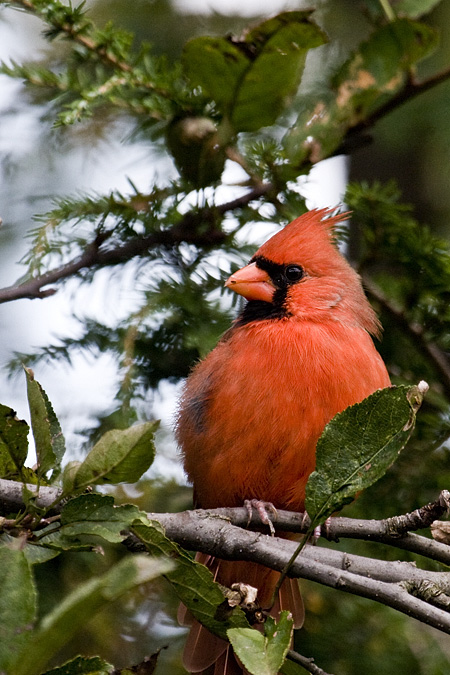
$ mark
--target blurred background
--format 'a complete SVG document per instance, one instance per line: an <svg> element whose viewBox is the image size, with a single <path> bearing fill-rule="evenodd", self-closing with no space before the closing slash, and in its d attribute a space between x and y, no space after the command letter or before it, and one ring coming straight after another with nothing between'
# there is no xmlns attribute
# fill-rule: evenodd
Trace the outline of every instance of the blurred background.
<svg viewBox="0 0 450 675"><path fill-rule="evenodd" d="M133 126L127 118L54 129L51 104L33 101L20 83L0 75L0 245L1 249L0 286L11 286L23 272L19 261L27 250L27 233L36 226L32 217L50 210L54 198L69 194L128 189L130 181L145 193L155 181L165 184L178 173L168 155L163 155L145 133L131 137ZM335 206L342 198L347 180L397 180L405 201L413 203L415 215L447 240L450 236L450 83L446 82L394 112L375 126L371 143L359 149L351 158L337 157L316 168L303 187L310 206ZM373 603L304 584L308 620L298 639L298 650L338 675L412 673L432 675L450 672L450 639ZM79 331L78 314L91 315L111 325L126 315L135 300L132 282L103 270L97 275L92 289L72 282L46 300L22 300L0 306L0 401L15 408L19 417L28 419L24 377L7 378L7 365L15 351L25 352ZM285 9L307 8L310 3L249 0L245 3L225 0L97 0L88 0L90 15L99 26L112 21L152 44L154 51L176 61L185 42L194 35L238 33L250 22ZM186 631L176 626L176 600L162 583L129 597L117 607L99 614L58 660L74 653L99 654L118 666L129 665L162 648L157 673L183 674L178 652ZM71 364L39 365L35 374L49 395L67 438L71 457L80 456L89 428L110 411L118 377L118 365L110 355L75 354ZM147 400L149 415L164 420L158 443L158 459L147 479L136 488L124 487L114 491L119 499L134 501L147 511L180 510L191 506L191 494L181 470L170 429L180 385L163 381ZM333 51L322 50L309 65L308 75L311 83L326 75L338 59L342 61L370 30L364 11L355 16L354 0L316 0L316 20L333 39ZM3 61L50 58L51 46L41 37L41 21L3 5L0 9L0 57ZM95 567L101 569L120 553L111 548L103 557L81 553L52 560L38 571L43 600L42 613ZM405 461L366 498L365 494L345 515L364 515L369 500L374 518L394 514L401 505L411 506L415 498L397 478L402 472L420 482L423 463L411 468ZM426 20L441 31L441 48L420 66L421 77L438 70L450 62L450 1L441 2ZM434 480L424 484L423 497L435 498L435 486L449 487L450 471L446 449L441 449L432 459ZM256 248L271 232L266 225L249 236ZM223 192L223 202L234 194L232 186ZM228 183L237 179L229 166ZM398 554L385 550L386 557ZM301 85L308 88L308 77Z"/></svg>

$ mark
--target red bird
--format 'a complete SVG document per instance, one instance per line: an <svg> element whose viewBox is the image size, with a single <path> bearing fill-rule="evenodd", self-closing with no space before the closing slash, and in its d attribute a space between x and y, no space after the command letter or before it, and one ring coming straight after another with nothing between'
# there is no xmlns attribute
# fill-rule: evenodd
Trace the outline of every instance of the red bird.
<svg viewBox="0 0 450 675"><path fill-rule="evenodd" d="M196 366L187 381L181 401L177 427L177 438L183 454L186 472L193 484L196 507L241 506L245 500L257 499L272 503L277 508L303 512L306 482L315 465L315 446L325 426L336 414L379 389L391 385L387 370L371 339L379 334L380 324L363 291L359 277L340 253L334 243L334 227L345 215L330 217L327 209L310 211L293 221L261 246L248 265L229 277L225 285L248 300L243 310L212 352ZM242 673L227 644L194 622L185 648L184 663L187 671L209 675L232 675ZM203 556L219 582L228 587L236 581L257 587L261 606L267 606L279 574L256 564L213 560ZM303 609L297 583L287 579L281 588L279 606L292 611L296 626L303 624Z"/></svg>

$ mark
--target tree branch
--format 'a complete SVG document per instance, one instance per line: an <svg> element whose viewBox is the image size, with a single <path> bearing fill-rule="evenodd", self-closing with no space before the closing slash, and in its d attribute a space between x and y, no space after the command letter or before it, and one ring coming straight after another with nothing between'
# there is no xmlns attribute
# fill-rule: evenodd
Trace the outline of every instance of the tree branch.
<svg viewBox="0 0 450 675"><path fill-rule="evenodd" d="M450 613L433 605L437 594L421 597L421 589L431 584L443 597L450 588L449 573L430 573L415 569L413 565L394 565L390 562L383 564L381 560L372 562L361 557L333 552L317 547L307 546L290 568L289 576L313 581L323 585L373 600L402 612L444 632L450 634ZM189 519L185 513L176 515L182 517L175 537L172 528L166 530L167 535L183 546L228 560L243 560L257 562L280 572L286 566L297 546L295 542L241 529L221 517L214 516L199 523L193 533L189 525ZM388 579L388 568L392 566L393 572L388 582L371 576L381 562L380 575ZM363 570L366 562L369 570L364 576L357 573ZM158 520L161 524L165 520L158 513ZM418 597L410 594L409 589L413 589Z"/></svg>
<svg viewBox="0 0 450 675"><path fill-rule="evenodd" d="M400 107L404 104L440 84L450 79L450 68L446 68L439 72L420 82L416 81L413 77L409 78L402 89L397 92L392 98L375 110L367 117L357 123L349 129L343 141L339 147L334 154L348 154L356 145L360 145L360 142L356 143L355 140L358 136L364 136L364 133L371 128L381 119Z"/></svg>
<svg viewBox="0 0 450 675"><path fill-rule="evenodd" d="M417 569L413 564L386 562L308 545L292 565L289 576L306 579L337 589L374 600L417 619L450 635L450 574L445 572L430 572ZM165 527L167 536L186 548L203 552L223 559L254 561L279 571L283 570L297 546L296 542L244 529L232 523L232 519L241 524L249 517L245 508L204 511L198 510L174 514L147 514L151 520L156 520ZM443 490L439 499L410 514L381 521L356 521L346 518L334 518L326 531L327 537L335 539L339 536L351 536L385 543L410 550L414 548L404 542L422 540L429 544L415 547L425 556L450 564L450 547L406 532L405 528L422 526L437 514L442 514L448 507L449 493ZM0 479L0 509L7 514L23 505L21 483ZM302 514L279 511L275 523L280 529L304 531L309 526ZM55 501L55 488L42 487L39 491L39 507L46 509ZM139 549L140 543L130 536L125 543L133 551ZM259 517L255 512L249 524L261 528ZM36 487L29 485L30 491Z"/></svg>
<svg viewBox="0 0 450 675"><path fill-rule="evenodd" d="M157 246L170 248L182 242L190 243L199 246L218 246L224 243L228 235L220 230L216 225L217 217L234 210L245 206L252 201L258 199L273 189L272 183L263 183L243 195L223 204L204 208L194 212L188 212L177 225L170 229L157 231L145 236L137 236L124 244L111 249L101 248L108 235L104 235L96 238L79 257L55 269L30 279L20 284L0 289L0 304L19 299L29 299L44 298L56 293L56 289L46 287L76 274L85 269L96 269L126 262L138 255L143 255L150 249ZM200 223L208 223L206 230L198 231Z"/></svg>
<svg viewBox="0 0 450 675"><path fill-rule="evenodd" d="M305 657L297 652L289 650L287 654L287 659L292 661L300 665L312 675L330 675L314 663L314 659Z"/></svg>
<svg viewBox="0 0 450 675"><path fill-rule="evenodd" d="M157 94L166 98L172 98L172 93L166 89L156 86L147 79L137 78L132 65L125 61L120 59L105 46L98 43L91 37L87 35L85 30L76 29L72 23L68 22L59 22L47 14L42 16L32 0L14 0L14 4L24 8L28 12L39 15L46 22L62 32L68 37L96 56L105 64L122 72L134 76L127 83L130 85L139 86L152 91ZM92 27L92 22L88 22Z"/></svg>

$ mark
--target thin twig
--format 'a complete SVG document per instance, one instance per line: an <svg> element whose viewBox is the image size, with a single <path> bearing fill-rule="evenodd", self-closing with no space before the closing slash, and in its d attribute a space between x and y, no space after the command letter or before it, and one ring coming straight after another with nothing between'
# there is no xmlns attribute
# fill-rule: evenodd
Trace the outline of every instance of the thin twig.
<svg viewBox="0 0 450 675"><path fill-rule="evenodd" d="M309 658L304 656L293 650L289 650L286 658L302 666L306 670L313 675L332 675L327 673L322 669L316 665L313 658Z"/></svg>

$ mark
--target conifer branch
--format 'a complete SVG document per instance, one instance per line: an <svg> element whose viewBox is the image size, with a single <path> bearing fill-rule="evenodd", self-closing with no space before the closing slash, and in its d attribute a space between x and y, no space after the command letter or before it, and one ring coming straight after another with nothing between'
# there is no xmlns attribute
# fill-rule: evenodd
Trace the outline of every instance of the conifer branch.
<svg viewBox="0 0 450 675"><path fill-rule="evenodd" d="M47 287L65 279L75 277L80 271L88 269L95 270L105 267L124 263L139 255L143 255L154 247L170 248L183 242L202 247L212 247L219 246L225 242L228 235L217 226L218 219L226 213L243 207L274 189L271 183L262 183L243 195L223 204L194 211L188 212L176 226L166 230L160 230L144 236L138 236L115 248L101 248L110 234L102 232L85 249L80 256L59 267L15 285L0 289L0 304L24 298L32 299L48 297L56 293L56 289ZM208 224L207 228L199 230L198 226Z"/></svg>
<svg viewBox="0 0 450 675"><path fill-rule="evenodd" d="M362 275L363 282L368 295L379 303L384 310L387 311L401 329L410 335L413 340L428 357L441 377L442 385L448 397L450 394L450 360L445 352L434 342L427 337L425 328L416 322L409 320L404 311L384 295L378 287L366 275Z"/></svg>

